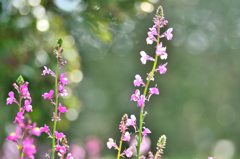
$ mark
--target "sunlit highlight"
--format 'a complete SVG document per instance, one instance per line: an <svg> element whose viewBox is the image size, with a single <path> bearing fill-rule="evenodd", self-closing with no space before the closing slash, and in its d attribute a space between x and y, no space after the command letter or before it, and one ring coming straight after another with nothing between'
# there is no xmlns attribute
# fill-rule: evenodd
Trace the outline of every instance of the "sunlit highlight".
<svg viewBox="0 0 240 159"><path fill-rule="evenodd" d="M37 22L37 29L42 32L44 32L48 30L50 26L49 22L47 20L43 19L39 20Z"/></svg>
<svg viewBox="0 0 240 159"><path fill-rule="evenodd" d="M142 2L141 4L141 8L144 12L151 13L154 9L153 5L150 3L146 2Z"/></svg>

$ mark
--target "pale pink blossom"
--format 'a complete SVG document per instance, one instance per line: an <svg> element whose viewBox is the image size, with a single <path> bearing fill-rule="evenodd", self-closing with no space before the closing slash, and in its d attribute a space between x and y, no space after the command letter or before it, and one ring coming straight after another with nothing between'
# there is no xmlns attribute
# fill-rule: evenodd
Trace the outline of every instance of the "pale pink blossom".
<svg viewBox="0 0 240 159"><path fill-rule="evenodd" d="M131 96L131 97L130 101L134 100L132 101L138 101L140 96L140 92L137 88L134 95L133 93Z"/></svg>
<svg viewBox="0 0 240 159"><path fill-rule="evenodd" d="M140 75L138 74L136 74L135 77L135 79L133 83L134 83L134 86L138 86L138 88L141 84L145 85Z"/></svg>
<svg viewBox="0 0 240 159"><path fill-rule="evenodd" d="M143 107L144 105L145 107L145 96L143 95L141 95L140 100L139 98L137 106Z"/></svg>
<svg viewBox="0 0 240 159"><path fill-rule="evenodd" d="M141 59L142 64L146 64L147 59L148 60L153 61L155 61L155 59L147 55L145 51L141 51L140 53L142 57L141 57L140 61Z"/></svg>
<svg viewBox="0 0 240 159"><path fill-rule="evenodd" d="M27 112L31 111L32 113L33 109L32 111L32 106L29 104L31 104L31 100L29 101L30 100L25 100L25 109Z"/></svg>
<svg viewBox="0 0 240 159"><path fill-rule="evenodd" d="M164 64L159 66L155 71L159 71L160 74L165 74L167 70L166 66L168 63L168 62Z"/></svg>
<svg viewBox="0 0 240 159"><path fill-rule="evenodd" d="M126 125L128 126L132 125L134 128L136 133L136 119L135 115L132 114L130 117L130 119L128 119Z"/></svg>
<svg viewBox="0 0 240 159"><path fill-rule="evenodd" d="M132 134L126 131L123 137L123 141L128 141L129 143L130 139L130 135Z"/></svg>
<svg viewBox="0 0 240 159"><path fill-rule="evenodd" d="M115 142L112 138L109 138L109 141L107 142L107 146L110 150L113 146L115 149L119 149L118 148Z"/></svg>

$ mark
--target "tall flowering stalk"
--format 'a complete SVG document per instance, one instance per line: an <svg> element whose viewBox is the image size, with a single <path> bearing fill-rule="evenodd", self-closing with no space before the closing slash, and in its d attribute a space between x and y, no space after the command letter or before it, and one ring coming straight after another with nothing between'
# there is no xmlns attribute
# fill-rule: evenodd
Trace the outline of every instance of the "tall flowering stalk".
<svg viewBox="0 0 240 159"><path fill-rule="evenodd" d="M155 87L147 89L151 80L154 81L154 72L158 72L157 71L161 74L165 74L167 70L166 65L168 64L167 62L163 64L159 65L156 69L158 58L159 56L161 60L166 60L168 56L166 52L166 47L162 47L162 42L160 42L160 38L166 37L168 39L166 40L171 40L173 35L172 34L172 28L167 29L163 34L160 34L160 28L162 28L169 22L164 18L163 7L159 6L153 19L154 24L152 28L149 28L148 36L146 40L147 44L153 44L154 40L157 44L156 43L155 59L154 59L148 55L143 51L140 52L141 56L141 60L142 64L146 64L146 60L154 61L153 67L151 71L146 78L147 82L146 85L143 81L140 75L137 74L135 77L134 84L136 86L140 86L141 84L144 88L145 86L143 94L140 97L140 91L137 89L133 95L132 94L131 100L137 101L139 103L136 105L141 107L140 115L139 130L137 149L137 159L140 157L140 149L144 134L143 134L146 129L143 132L142 130L144 111L145 103L146 99L148 102L150 98L153 94L159 94L159 91L156 83ZM147 90L149 90L148 95L147 94Z"/></svg>
<svg viewBox="0 0 240 159"><path fill-rule="evenodd" d="M45 66L42 75L51 74L54 78L55 76L55 102L54 100L53 93L54 95L54 90L50 90L48 94L47 92L42 95L44 99L50 99L50 100L53 106L54 104L54 109L52 121L54 122L53 127L53 132L52 134L49 128L46 124L42 127L40 129L41 132L46 132L51 139L52 137L52 156L51 158L54 159L54 156L56 151L58 152L58 156L62 159L64 158L64 155L69 148L67 144L67 140L65 135L61 132L56 131L57 120L58 121L62 120L60 118L61 113L64 113L68 111L65 106L64 108L61 103L58 102L58 99L59 95L63 96L67 96L68 94L64 86L69 83L68 79L66 77L66 73L61 73L59 81L58 79L58 75L59 69L67 63L66 61L61 61L62 59L61 54L63 53L64 49L61 48L63 42L62 38L57 39L57 44L55 47L54 52L56 56L57 60L57 65L56 74ZM66 159L73 159L73 158L69 152ZM50 157L47 153L46 156L48 158L50 158Z"/></svg>
<svg viewBox="0 0 240 159"><path fill-rule="evenodd" d="M32 99L28 90L28 85L29 83L24 81L23 76L22 78L21 74L17 80L17 84L13 83L14 88L16 89L19 95L19 101L16 100L14 96L14 92L12 91L9 92L9 98L7 98L7 105L10 104L15 103L17 104L19 108L19 112L17 114L13 123L17 123L17 127L15 132L11 133L7 138L6 140L11 141L15 142L14 143L17 147L19 151L19 159L23 159L28 158L34 159L34 155L37 151L35 145L33 144L34 142L34 138L32 137L33 135L37 136L41 136L41 132L39 128L36 123L33 123L33 125L31 125L32 122L30 118L27 114L24 115L25 111L29 112L31 111L32 113L32 104L31 106ZM21 106L22 100L24 100L24 106Z"/></svg>
<svg viewBox="0 0 240 159"><path fill-rule="evenodd" d="M146 79L148 82L144 83L140 75L136 74L133 83L137 87L141 86L145 87L142 95L139 89L136 89L135 93L132 95L130 100L137 101L137 106L141 106L139 126L140 127L136 128L136 117L133 115L131 115L131 119L127 119L127 114L123 118L121 123L119 127L122 133L121 138L119 144L119 148L115 142L111 137L107 145L109 149L113 147L118 150L118 159L121 156L126 155L126 157L132 157L132 147L129 148L120 154L121 150L122 141L130 141L130 133L125 131L128 126L132 125L137 133L138 131L138 137L136 137L138 142L136 146L137 148L137 159L141 158L143 159L147 158L144 156L140 156L140 149L141 145L147 134L152 132L147 128L143 126L143 120L147 113L148 112L144 112L145 103L146 99L148 102L150 98L153 94L159 94L159 91L157 87L157 83L154 87L148 89L150 81L154 81L154 73L158 71L161 74L165 74L167 70L166 66L168 63L161 64L156 69L158 58L159 56L161 60L166 60L168 56L166 52L166 47L162 47L162 42L160 42L160 38L165 38L166 36L167 40L171 40L173 35L172 34L172 28L167 29L163 34L160 34L160 28L163 28L168 22L164 17L163 10L161 6L159 6L156 13L155 17L153 18L154 24L152 28L149 28L148 36L146 40L147 44L153 44L154 40L157 44L155 54L156 52L155 58L153 58L143 51L140 52L141 57L140 59L143 65L148 61L154 61L153 67ZM157 150L158 150L155 156L149 151L149 158L151 159L156 158L162 154L166 141L166 137L164 134L159 140ZM129 140L123 140L127 138Z"/></svg>

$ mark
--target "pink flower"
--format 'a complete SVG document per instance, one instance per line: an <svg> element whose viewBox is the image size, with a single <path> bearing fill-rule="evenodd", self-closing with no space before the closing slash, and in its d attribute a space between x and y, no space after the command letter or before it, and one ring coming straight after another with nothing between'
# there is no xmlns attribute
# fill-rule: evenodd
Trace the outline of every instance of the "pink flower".
<svg viewBox="0 0 240 159"><path fill-rule="evenodd" d="M143 95L141 95L140 100L139 98L137 106L141 106L141 107L145 106L145 96Z"/></svg>
<svg viewBox="0 0 240 159"><path fill-rule="evenodd" d="M15 101L14 94L14 92L10 91L8 95L9 95L9 98L7 98L7 104L6 102L7 106L9 104L13 104L11 103Z"/></svg>
<svg viewBox="0 0 240 159"><path fill-rule="evenodd" d="M37 124L35 123L34 122L31 133L34 135L39 136L41 135L41 131L39 127L36 127Z"/></svg>
<svg viewBox="0 0 240 159"><path fill-rule="evenodd" d="M160 55L160 57L163 61L164 58L166 60L168 55L167 54L165 51L166 51L166 47L162 47L162 42L159 42L161 43L157 46L156 53L159 57Z"/></svg>
<svg viewBox="0 0 240 159"><path fill-rule="evenodd" d="M151 33L151 31L149 35L148 33L149 36L146 38L146 43L151 45L152 43L153 45L153 41L156 41L157 42L156 38L152 35L150 35Z"/></svg>
<svg viewBox="0 0 240 159"><path fill-rule="evenodd" d="M49 93L45 93L42 95L44 98L45 100L47 98L52 99L53 97L52 96L54 92L53 90L49 90L51 91Z"/></svg>
<svg viewBox="0 0 240 159"><path fill-rule="evenodd" d="M131 157L133 153L132 150L132 146L130 147L126 150L123 150L125 151L121 154L119 155L121 156L125 155L130 158Z"/></svg>
<svg viewBox="0 0 240 159"><path fill-rule="evenodd" d="M19 88L16 83L13 83L14 88L19 92L17 93L21 92L19 90Z"/></svg>
<svg viewBox="0 0 240 159"><path fill-rule="evenodd" d="M149 87L149 91L148 102L149 100L153 93L154 94L159 95L159 91L157 87L157 83L155 86L156 87L150 88Z"/></svg>
<svg viewBox="0 0 240 159"><path fill-rule="evenodd" d="M165 33L165 35L167 38L167 40L171 40L173 36L171 32L173 31L173 28L169 28Z"/></svg>
<svg viewBox="0 0 240 159"><path fill-rule="evenodd" d="M59 84L60 82L64 85L69 83L68 79L65 77L66 73L62 73L60 76L60 79Z"/></svg>
<svg viewBox="0 0 240 159"><path fill-rule="evenodd" d="M64 90L64 86L60 84L59 85L59 94L62 96L67 96L68 94L66 90L65 88Z"/></svg>
<svg viewBox="0 0 240 159"><path fill-rule="evenodd" d="M137 74L135 75L134 86L138 86L138 88L141 84L145 85L143 82L143 81L140 75Z"/></svg>
<svg viewBox="0 0 240 159"><path fill-rule="evenodd" d="M132 134L126 131L123 137L123 141L128 141L129 143L130 139L130 135Z"/></svg>
<svg viewBox="0 0 240 159"><path fill-rule="evenodd" d="M136 119L135 115L131 115L130 118L129 120L128 118L126 125L128 126L132 125L134 128L136 133Z"/></svg>
<svg viewBox="0 0 240 159"><path fill-rule="evenodd" d="M119 149L118 148L116 144L112 138L109 138L109 141L107 142L107 146L110 150L113 146L115 149Z"/></svg>
<svg viewBox="0 0 240 159"><path fill-rule="evenodd" d="M50 137L51 137L50 130L49 132L49 127L45 124L44 123L44 127L40 127L40 132L44 132L48 134L49 136Z"/></svg>
<svg viewBox="0 0 240 159"><path fill-rule="evenodd" d="M23 85L21 85L20 90L22 97L23 98L25 99L26 98L30 99L30 97L31 99L30 94L28 90L28 82L24 82L26 83Z"/></svg>
<svg viewBox="0 0 240 159"><path fill-rule="evenodd" d="M60 146L58 143L55 148L55 150L60 152L61 154L65 154L66 153L66 149L65 146Z"/></svg>
<svg viewBox="0 0 240 159"><path fill-rule="evenodd" d="M151 27L153 28L149 28L150 32L148 32L149 37L151 35L158 35L157 31L155 27Z"/></svg>
<svg viewBox="0 0 240 159"><path fill-rule="evenodd" d="M32 106L30 105L31 101L31 99L29 103L29 100L25 100L25 109L27 112L31 111L32 113L33 109L32 111Z"/></svg>
<svg viewBox="0 0 240 159"><path fill-rule="evenodd" d="M21 120L24 119L24 115L23 117L24 112L20 112L22 111L18 112L16 118L15 116L15 121L12 122L14 123L18 122L16 123L21 123Z"/></svg>
<svg viewBox="0 0 240 159"><path fill-rule="evenodd" d="M66 159L75 159L73 158L71 153L68 153Z"/></svg>
<svg viewBox="0 0 240 159"><path fill-rule="evenodd" d="M64 113L69 111L65 108L67 107L62 107L61 103L59 103L59 108L58 106L59 113Z"/></svg>
<svg viewBox="0 0 240 159"><path fill-rule="evenodd" d="M168 62L164 64L159 66L155 71L157 71L158 70L160 74L165 74L167 70L166 66L168 63Z"/></svg>
<svg viewBox="0 0 240 159"><path fill-rule="evenodd" d="M50 70L49 68L48 70L46 66L43 66L45 70L42 71L44 72L40 75L50 74L51 71Z"/></svg>
<svg viewBox="0 0 240 159"><path fill-rule="evenodd" d="M63 61L63 63L62 61L59 67L59 69L63 66L67 64L67 61Z"/></svg>
<svg viewBox="0 0 240 159"><path fill-rule="evenodd" d="M208 159L215 159L215 157L208 157Z"/></svg>
<svg viewBox="0 0 240 159"><path fill-rule="evenodd" d="M147 59L148 60L153 61L155 61L155 59L149 56L144 52L146 51L142 51L140 52L141 56L142 56L140 60L141 60L142 64L146 64Z"/></svg>
<svg viewBox="0 0 240 159"><path fill-rule="evenodd" d="M147 128L143 127L144 131L142 133L143 137L143 141L145 137L148 133L151 133L151 131Z"/></svg>
<svg viewBox="0 0 240 159"><path fill-rule="evenodd" d="M45 71L44 69L43 72L41 75L49 74L53 76L53 77L57 77L56 76L51 69L48 69L45 65L44 67Z"/></svg>
<svg viewBox="0 0 240 159"><path fill-rule="evenodd" d="M133 93L131 96L131 97L130 101L134 100L132 101L138 101L140 96L140 92L137 88L134 95Z"/></svg>
<svg viewBox="0 0 240 159"><path fill-rule="evenodd" d="M55 131L56 139L58 140L62 138L62 137L66 137L62 132L58 133L59 132Z"/></svg>
<svg viewBox="0 0 240 159"><path fill-rule="evenodd" d="M18 140L20 138L19 133L20 135L21 128L22 127L18 126L17 125L16 132L12 132L7 138L6 140L15 142L17 138Z"/></svg>
<svg viewBox="0 0 240 159"><path fill-rule="evenodd" d="M26 158L29 158L34 159L33 153L34 154L37 152L36 149L35 145L33 145L33 138L29 139L28 138L23 141L23 145L25 153L24 153Z"/></svg>

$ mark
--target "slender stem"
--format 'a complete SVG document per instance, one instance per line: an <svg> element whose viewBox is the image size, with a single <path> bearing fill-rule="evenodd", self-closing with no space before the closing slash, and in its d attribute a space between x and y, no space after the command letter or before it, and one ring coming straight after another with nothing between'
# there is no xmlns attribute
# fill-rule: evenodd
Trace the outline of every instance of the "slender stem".
<svg viewBox="0 0 240 159"><path fill-rule="evenodd" d="M142 105L140 114L139 129L138 143L137 148L137 159L139 159L140 155L140 149L142 138L142 127L143 119L144 105L143 107ZM150 75L149 76L147 83L144 90L144 94L142 94L146 97L147 90L150 82L150 80L152 77L157 64L158 55L156 53L155 58L155 59L153 67ZM160 40L158 35L157 41L157 48L159 44L159 38ZM159 36L159 34L160 32L160 26L158 29L158 34Z"/></svg>
<svg viewBox="0 0 240 159"><path fill-rule="evenodd" d="M20 88L19 91L20 89L19 98L19 113L21 109L21 99L22 101L21 96L21 84L19 88ZM22 151L22 145L20 142L18 147L19 149L19 154L21 158L23 155L21 149Z"/></svg>
<svg viewBox="0 0 240 159"><path fill-rule="evenodd" d="M20 84L20 88L19 99L19 113L21 109L21 99L22 101L21 96L21 86Z"/></svg>
<svg viewBox="0 0 240 159"><path fill-rule="evenodd" d="M122 144L122 140L124 133L122 131L122 134L119 146L117 159L121 158L120 157L121 148Z"/></svg>
<svg viewBox="0 0 240 159"><path fill-rule="evenodd" d="M154 158L155 159L157 159L158 155L158 152L157 152Z"/></svg>
<svg viewBox="0 0 240 159"><path fill-rule="evenodd" d="M57 61L57 67L55 81L55 99L56 97L55 102L55 111L54 124L53 128L52 143L52 159L54 159L55 147L55 136L56 126L57 120L56 122L57 118L57 114L58 98L58 77L57 79L58 75L58 69L59 65L58 58L59 54L58 52Z"/></svg>

